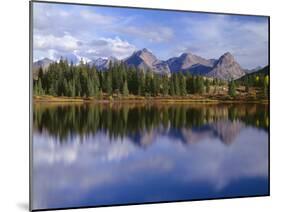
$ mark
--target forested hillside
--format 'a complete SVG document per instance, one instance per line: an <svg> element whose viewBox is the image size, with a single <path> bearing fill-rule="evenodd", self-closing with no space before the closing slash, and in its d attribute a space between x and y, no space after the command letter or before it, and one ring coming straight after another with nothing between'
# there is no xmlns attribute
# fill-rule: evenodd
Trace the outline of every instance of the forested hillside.
<svg viewBox="0 0 281 212"><path fill-rule="evenodd" d="M38 78L34 80L34 95L41 95L65 96L74 97L97 97L105 93L111 96L113 93L126 96L130 94L134 95L147 96L167 95L174 96L183 96L187 94L201 94L205 92L209 93L211 85L217 85L226 84L223 80L203 78L202 76L193 76L188 72L180 72L174 73L169 76L166 74L156 74L149 70L145 72L132 66L128 66L123 63L110 63L108 71L98 71L93 65L92 67L82 62L78 65L69 64L66 60L61 60L58 62L53 62L44 72L41 67L38 72Z"/></svg>

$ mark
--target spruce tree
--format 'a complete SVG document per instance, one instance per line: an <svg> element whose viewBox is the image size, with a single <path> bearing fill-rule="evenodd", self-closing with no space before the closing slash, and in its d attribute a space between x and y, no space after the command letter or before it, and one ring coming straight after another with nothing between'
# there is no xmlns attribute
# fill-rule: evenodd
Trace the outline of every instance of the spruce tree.
<svg viewBox="0 0 281 212"><path fill-rule="evenodd" d="M138 78L138 95L144 95L145 93L145 75L143 70L142 69L139 73Z"/></svg>
<svg viewBox="0 0 281 212"><path fill-rule="evenodd" d="M196 92L200 94L203 94L204 90L204 81L202 77L200 76L196 78Z"/></svg>
<svg viewBox="0 0 281 212"><path fill-rule="evenodd" d="M231 80L228 85L228 93L231 97L235 97L236 95L236 86L234 81L232 80Z"/></svg>
<svg viewBox="0 0 281 212"><path fill-rule="evenodd" d="M169 93L169 80L168 75L165 74L162 78L162 91L164 92L162 92L164 96L167 96Z"/></svg>
<svg viewBox="0 0 281 212"><path fill-rule="evenodd" d="M38 83L38 95L44 95L44 92L42 86L41 78L39 78Z"/></svg>
<svg viewBox="0 0 281 212"><path fill-rule="evenodd" d="M150 96L152 91L153 83L152 84L153 78L153 73L149 70L148 70L145 76L145 91L146 95L149 95Z"/></svg>
<svg viewBox="0 0 281 212"><path fill-rule="evenodd" d="M209 79L206 79L205 83L206 89L206 93L209 93L210 91L210 84Z"/></svg>
<svg viewBox="0 0 281 212"><path fill-rule="evenodd" d="M179 80L178 74L174 74L174 79L173 77L175 92L175 93L178 97L181 93L181 92Z"/></svg>
<svg viewBox="0 0 281 212"><path fill-rule="evenodd" d="M169 93L171 96L175 96L175 91L174 80L172 79L170 79L169 84L170 84L169 87Z"/></svg>
<svg viewBox="0 0 281 212"><path fill-rule="evenodd" d="M124 96L128 96L129 94L128 86L127 81L126 79L123 85L122 93Z"/></svg>
<svg viewBox="0 0 281 212"><path fill-rule="evenodd" d="M112 75L111 71L108 71L106 74L106 80L105 78L106 82L105 90L108 95L111 95L112 93Z"/></svg>
<svg viewBox="0 0 281 212"><path fill-rule="evenodd" d="M179 74L179 86L180 92L179 92L181 96L185 96L186 94L186 81L185 77L181 71Z"/></svg>

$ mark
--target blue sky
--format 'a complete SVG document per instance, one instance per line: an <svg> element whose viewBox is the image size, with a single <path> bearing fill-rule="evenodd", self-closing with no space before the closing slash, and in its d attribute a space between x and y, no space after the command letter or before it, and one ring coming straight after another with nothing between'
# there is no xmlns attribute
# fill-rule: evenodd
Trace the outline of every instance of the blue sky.
<svg viewBox="0 0 281 212"><path fill-rule="evenodd" d="M34 43L34 61L47 57L55 60L62 56L74 61L83 58L86 60L91 60L100 57L107 57L112 56L122 59L128 57L135 51L143 48L147 48L160 59L165 60L171 57L178 56L185 52L190 52L206 58L218 58L226 52L231 52L243 68L254 68L258 66L263 66L268 64L268 25L267 18L263 17L224 15L184 12L119 8L60 4L38 3L34 3Z"/></svg>

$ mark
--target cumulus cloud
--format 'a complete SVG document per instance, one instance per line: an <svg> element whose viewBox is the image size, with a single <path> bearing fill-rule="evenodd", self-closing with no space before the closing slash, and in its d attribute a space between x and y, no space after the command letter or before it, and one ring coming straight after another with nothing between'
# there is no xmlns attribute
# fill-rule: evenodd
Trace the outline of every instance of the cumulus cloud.
<svg viewBox="0 0 281 212"><path fill-rule="evenodd" d="M118 37L112 38L105 38L101 37L103 38L96 39L84 44L82 48L79 53L82 57L92 58L103 57L108 57L112 56L118 58L118 59L122 59L129 56L130 55L136 50L136 47L128 42L128 41L123 40Z"/></svg>
<svg viewBox="0 0 281 212"><path fill-rule="evenodd" d="M92 59L99 57L106 57L113 56L119 59L123 59L133 53L137 49L134 45L120 36L126 37L131 36L151 42L161 42L168 41L173 35L172 29L168 27L158 26L140 27L128 26L134 19L132 16L128 17L113 16L102 14L91 8L67 5L63 8L56 5L48 4L36 3L34 7L34 60L42 59L44 57L50 57L50 59L57 59L62 56L77 61L79 58ZM111 32L109 36L104 36L102 32Z"/></svg>
<svg viewBox="0 0 281 212"><path fill-rule="evenodd" d="M106 38L102 37L89 41L82 41L70 35L67 34L62 36L46 35L34 35L34 43L35 55L41 55L41 57L48 57L55 60L61 57L66 58L70 61L77 62L82 58L86 60L86 61L100 57L107 57L112 56L117 58L122 59L128 56L133 53L136 49L136 47L128 42L117 37L113 38ZM42 59L37 57L36 59Z"/></svg>
<svg viewBox="0 0 281 212"><path fill-rule="evenodd" d="M42 50L55 49L59 51L73 51L77 49L78 49L79 46L78 39L77 39L70 35L65 35L61 37L56 36L49 34L51 35L35 35L34 38L34 48L38 50Z"/></svg>
<svg viewBox="0 0 281 212"><path fill-rule="evenodd" d="M120 59L129 56L132 52L136 50L136 47L124 39L122 39L118 36L108 36L100 35L97 33L106 27L108 31L120 18L117 16L104 15L89 7L80 6L66 5L63 7L53 4L35 3L34 8L34 60L38 60L47 57L54 60L58 60L61 56L76 63L82 58L87 61L101 57L106 57L113 56Z"/></svg>
<svg viewBox="0 0 281 212"><path fill-rule="evenodd" d="M243 68L252 68L268 64L268 26L267 19L263 17L218 15L198 13L187 13L157 12L150 10L141 10L135 11L131 9L117 8L91 7L75 5L65 5L38 3L34 3L34 17L33 22L36 45L34 47L34 58L41 58L47 55L76 55L90 58L95 57L103 57L114 56L120 59L126 57L137 48L147 48L152 50L156 56L162 59L167 59L185 52L191 52L207 58L217 58L226 52L231 52ZM78 45L83 43L82 47ZM48 49L47 46L53 47Z"/></svg>

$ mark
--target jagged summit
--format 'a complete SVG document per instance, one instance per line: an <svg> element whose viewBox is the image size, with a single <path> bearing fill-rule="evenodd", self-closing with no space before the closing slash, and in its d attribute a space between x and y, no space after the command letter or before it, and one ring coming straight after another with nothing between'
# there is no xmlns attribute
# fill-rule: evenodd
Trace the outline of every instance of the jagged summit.
<svg viewBox="0 0 281 212"><path fill-rule="evenodd" d="M144 70L144 71L151 70L157 73L162 74L170 74L170 70L168 64L164 61L159 60L154 54L145 48L144 49L134 52L132 55L124 60L125 63L130 66L135 66L136 68Z"/></svg>
<svg viewBox="0 0 281 212"><path fill-rule="evenodd" d="M245 75L246 73L236 61L234 57L231 53L227 52L224 54L223 54L215 64L213 68L207 75L207 76L221 79L228 80L236 79L241 77Z"/></svg>
<svg viewBox="0 0 281 212"><path fill-rule="evenodd" d="M165 61L163 60L159 60L151 51L146 48L144 48L134 52L128 57L122 60L118 60L117 58L110 56L107 58L98 58L90 61L89 64L96 67L99 70L108 70L110 62L114 63L123 61L126 65L132 66L145 71L150 70L156 73L161 74L166 74L170 75L172 73L182 71L189 71L193 75L200 75L215 78L226 80L236 79L244 76L246 72L239 64L235 59L233 55L229 52L224 53L219 59L206 59L200 56L194 54L190 52L185 52L177 57L173 57ZM36 70L40 67L47 68L53 61L48 58L44 58L44 59L37 61L33 64L33 69Z"/></svg>

